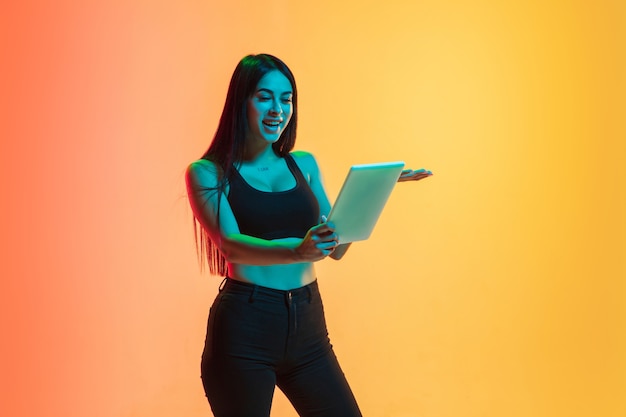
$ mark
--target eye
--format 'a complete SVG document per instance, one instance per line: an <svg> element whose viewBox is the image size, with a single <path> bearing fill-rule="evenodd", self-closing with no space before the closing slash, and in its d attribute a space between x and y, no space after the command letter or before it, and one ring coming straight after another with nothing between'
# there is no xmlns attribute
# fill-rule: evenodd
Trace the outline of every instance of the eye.
<svg viewBox="0 0 626 417"><path fill-rule="evenodd" d="M282 99L283 103L289 104L287 103L292 103L293 100L292 97L283 97Z"/></svg>
<svg viewBox="0 0 626 417"><path fill-rule="evenodd" d="M271 97L267 96L259 96L258 99L260 101L266 101L271 100Z"/></svg>

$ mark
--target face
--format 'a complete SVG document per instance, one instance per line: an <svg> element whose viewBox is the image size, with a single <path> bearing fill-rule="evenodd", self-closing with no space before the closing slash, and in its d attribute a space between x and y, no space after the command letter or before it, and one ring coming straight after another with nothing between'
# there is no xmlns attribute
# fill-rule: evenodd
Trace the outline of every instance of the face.
<svg viewBox="0 0 626 417"><path fill-rule="evenodd" d="M277 141L289 122L293 113L293 105L292 103L293 91L291 84L287 77L277 70L273 70L264 75L260 80L253 94L249 100L247 105L249 130L247 139L266 143L273 143Z"/></svg>

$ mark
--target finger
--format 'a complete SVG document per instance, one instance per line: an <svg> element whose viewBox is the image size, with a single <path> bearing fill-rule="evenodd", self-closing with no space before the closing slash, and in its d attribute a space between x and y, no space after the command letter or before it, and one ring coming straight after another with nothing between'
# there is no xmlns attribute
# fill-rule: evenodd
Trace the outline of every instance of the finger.
<svg viewBox="0 0 626 417"><path fill-rule="evenodd" d="M316 243L316 247L321 250L333 250L336 248L337 244L337 242L333 241L329 242L320 242Z"/></svg>
<svg viewBox="0 0 626 417"><path fill-rule="evenodd" d="M329 232L329 233L321 235L319 235L319 242L338 242L338 236L337 234L333 232Z"/></svg>
<svg viewBox="0 0 626 417"><path fill-rule="evenodd" d="M408 179L420 179L428 177L432 175L432 172L430 171L424 170L420 172L416 171L411 175L406 177Z"/></svg>
<svg viewBox="0 0 626 417"><path fill-rule="evenodd" d="M418 174L425 174L432 175L432 172L429 170L422 168L420 169L415 170L407 169L403 170L401 174L403 176L409 176Z"/></svg>
<svg viewBox="0 0 626 417"><path fill-rule="evenodd" d="M317 234L322 234L331 230L328 223L321 223L315 226L314 226L310 229L312 233Z"/></svg>
<svg viewBox="0 0 626 417"><path fill-rule="evenodd" d="M313 227L312 229L315 234L328 234L334 232L334 225L331 221L326 223L322 223L318 225Z"/></svg>
<svg viewBox="0 0 626 417"><path fill-rule="evenodd" d="M334 249L323 249L325 250L320 250L320 251L324 257L331 255L334 251Z"/></svg>

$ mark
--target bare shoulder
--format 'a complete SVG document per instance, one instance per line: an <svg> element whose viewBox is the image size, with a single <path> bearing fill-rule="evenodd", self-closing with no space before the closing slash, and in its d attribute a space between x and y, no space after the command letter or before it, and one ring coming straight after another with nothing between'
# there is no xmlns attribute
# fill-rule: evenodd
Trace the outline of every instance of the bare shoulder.
<svg viewBox="0 0 626 417"><path fill-rule="evenodd" d="M290 153L301 170L308 176L319 176L319 167L315 158L313 154L309 152L303 151L295 151Z"/></svg>
<svg viewBox="0 0 626 417"><path fill-rule="evenodd" d="M302 151L292 152L291 154L305 176L313 193L316 197L320 206L320 214L326 216L330 213L331 206L324 188L321 171L315 158L311 153Z"/></svg>
<svg viewBox="0 0 626 417"><path fill-rule="evenodd" d="M191 185L205 187L214 187L217 185L221 170L214 162L203 159L199 159L188 165L186 172L186 179L188 184Z"/></svg>

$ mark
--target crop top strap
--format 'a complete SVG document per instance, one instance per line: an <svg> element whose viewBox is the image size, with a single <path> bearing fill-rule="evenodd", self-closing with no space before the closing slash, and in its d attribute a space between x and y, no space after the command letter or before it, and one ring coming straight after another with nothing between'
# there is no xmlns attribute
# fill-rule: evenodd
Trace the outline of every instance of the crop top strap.
<svg viewBox="0 0 626 417"><path fill-rule="evenodd" d="M297 182L297 186L301 186L308 183L303 173L295 161L292 155L288 153L284 156L288 167L294 176Z"/></svg>

